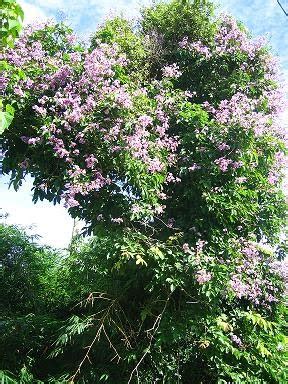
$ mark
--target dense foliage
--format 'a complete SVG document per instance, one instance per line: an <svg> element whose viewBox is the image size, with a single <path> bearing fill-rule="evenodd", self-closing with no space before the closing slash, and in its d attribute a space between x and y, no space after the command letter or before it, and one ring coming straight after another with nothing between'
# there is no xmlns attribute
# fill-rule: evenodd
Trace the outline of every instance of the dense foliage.
<svg viewBox="0 0 288 384"><path fill-rule="evenodd" d="M280 241L285 217L285 201L281 187L285 151L284 134L279 117L285 107L276 62L263 38L251 38L244 26L225 14L215 18L210 1L176 1L161 2L143 10L137 25L120 17L109 20L97 29L88 48L78 43L70 28L62 23L28 27L12 49L6 49L2 58L5 62L6 103L15 108L15 119L3 135L5 148L4 171L12 173L11 181L17 189L27 173L34 177L34 200L47 199L56 203L63 200L72 216L87 221L86 231L94 236L88 241L75 239L66 258L38 248L17 229L2 227L4 267L14 241L20 244L13 267L2 268L8 291L15 281L28 281L20 286L18 306L9 301L3 310L4 345L18 345L9 349L3 364L3 380L30 382L129 383L285 383L287 378L282 359L286 346L284 333L284 264L280 262L284 248ZM10 335L11 322L19 322L18 336ZM27 332L32 340L26 345ZM15 362L15 350L21 351Z"/></svg>
<svg viewBox="0 0 288 384"><path fill-rule="evenodd" d="M8 46L13 47L14 41L19 35L22 28L22 23L24 14L22 9L20 5L14 0L0 0L0 51L2 52L3 49ZM3 110L3 102L2 98L5 87L7 82L5 77L1 75L5 67L5 64L1 62L0 67L0 134L2 134L5 129L8 128L13 118L14 110L12 106L6 103L5 110Z"/></svg>
<svg viewBox="0 0 288 384"><path fill-rule="evenodd" d="M15 39L18 37L20 32L22 28L22 23L24 15L21 6L14 0L0 0L0 4L1 8L0 13L1 17L0 26L0 45L1 49L7 46L12 47Z"/></svg>

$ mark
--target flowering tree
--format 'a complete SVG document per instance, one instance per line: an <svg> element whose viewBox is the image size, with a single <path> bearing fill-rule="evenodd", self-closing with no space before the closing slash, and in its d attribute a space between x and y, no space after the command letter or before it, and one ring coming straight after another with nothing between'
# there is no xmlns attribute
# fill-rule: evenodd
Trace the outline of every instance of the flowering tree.
<svg viewBox="0 0 288 384"><path fill-rule="evenodd" d="M47 24L26 29L13 50L8 48L3 55L8 64L5 72L6 100L16 110L14 122L4 135L5 154L4 171L12 171L12 181L16 189L28 172L34 177L34 200L47 199L56 203L63 200L71 215L86 220L88 231L96 234L98 243L92 245L93 277L88 272L91 259L82 262L87 273L78 278L87 293L105 288L97 285L104 275L111 284L104 284L107 293L118 297L101 322L95 338L91 337L91 330L99 321L94 315L84 327L92 343L71 378L72 383L77 377L102 377L97 368L97 342L108 318L104 336L121 367L123 380L152 383L158 380L189 382L285 383L285 373L279 374L284 338L281 332L282 317L283 269L277 259L285 211L285 202L281 187L285 148L280 116L285 107L276 60L272 57L265 40L251 37L245 28L228 15L214 18L212 5L206 1L174 1L144 9L137 30L125 19L117 18L108 21L96 31L88 50L78 43L71 30L63 24ZM126 298L120 297L113 287L113 279L120 279ZM125 320L112 324L114 308L126 314ZM113 383L120 375L112 367L107 375ZM135 298L134 312L129 308L128 297ZM73 272L80 261L76 255L71 267ZM96 368L89 368L89 359L95 361ZM122 345L119 332L125 335ZM101 265L108 265L104 273Z"/></svg>

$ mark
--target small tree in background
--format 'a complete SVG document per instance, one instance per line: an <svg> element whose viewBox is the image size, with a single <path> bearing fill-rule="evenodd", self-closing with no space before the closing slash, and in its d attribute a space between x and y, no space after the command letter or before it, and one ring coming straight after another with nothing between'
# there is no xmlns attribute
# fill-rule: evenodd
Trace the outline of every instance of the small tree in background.
<svg viewBox="0 0 288 384"><path fill-rule="evenodd" d="M17 189L26 174L34 176L34 201L45 199L55 202L64 201L71 215L87 221L87 232L96 235L89 244L74 242L67 263L69 277L66 287L71 309L54 345L52 356L57 363L51 372L42 373L38 363L32 369L37 378L44 380L51 376L66 382L214 383L285 383L286 373L280 369L285 340L283 333L283 266L277 259L285 212L285 202L281 187L285 148L283 130L279 117L285 107L276 62L263 38L252 38L244 27L229 16L214 17L212 4L207 1L175 1L161 2L143 10L136 29L132 23L119 17L109 20L96 31L88 51L78 43L71 30L62 23L27 28L13 50L6 50L7 102L15 108L15 118L4 134L5 155L4 170L13 172L11 180Z"/></svg>

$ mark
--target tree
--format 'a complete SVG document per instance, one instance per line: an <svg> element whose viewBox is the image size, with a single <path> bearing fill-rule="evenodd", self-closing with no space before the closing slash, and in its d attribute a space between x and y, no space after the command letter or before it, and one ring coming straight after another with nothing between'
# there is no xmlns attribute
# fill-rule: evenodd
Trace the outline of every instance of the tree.
<svg viewBox="0 0 288 384"><path fill-rule="evenodd" d="M284 107L275 60L263 38L252 38L244 27L229 16L214 17L212 4L207 1L175 1L161 2L143 10L136 29L128 20L116 17L98 28L88 50L77 43L72 31L62 23L27 29L13 50L5 51L10 66L7 100L16 110L14 122L4 133L6 151L3 170L12 172L12 181L16 189L28 172L34 177L34 200L47 199L55 203L64 200L72 216L86 220L88 232L96 236L87 244L74 243L67 263L71 276L66 286L72 301L82 303L73 308L56 342L53 354L59 368L51 374L69 382L139 382L228 383L285 383L285 372L279 374L284 337L282 333L283 319L282 293L284 288L282 266L275 251L284 224L285 202L281 188L282 172L285 150L282 128L277 119Z"/></svg>
<svg viewBox="0 0 288 384"><path fill-rule="evenodd" d="M47 346L54 341L56 330L62 325L57 310L60 300L62 313L66 297L62 288L64 284L57 278L65 275L65 269L61 261L64 257L52 249L37 245L35 236L29 236L19 227L0 224L0 282L2 287L1 294L0 316L1 332L1 346L0 350L1 356L0 377L2 382L6 383L21 382L29 382L29 373L26 368L35 357L41 355ZM21 369L19 380L14 376ZM6 370L14 372L11 376ZM50 365L46 362L45 366Z"/></svg>

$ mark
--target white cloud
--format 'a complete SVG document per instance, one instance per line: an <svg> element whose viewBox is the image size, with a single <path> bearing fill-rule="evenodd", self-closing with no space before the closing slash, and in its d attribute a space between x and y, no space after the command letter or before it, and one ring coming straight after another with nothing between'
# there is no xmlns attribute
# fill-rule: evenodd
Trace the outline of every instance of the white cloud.
<svg viewBox="0 0 288 384"><path fill-rule="evenodd" d="M19 3L23 9L24 13L24 25L30 24L36 21L40 22L48 18L44 11L40 7L35 4L28 3L27 1L20 0Z"/></svg>
<svg viewBox="0 0 288 384"><path fill-rule="evenodd" d="M54 16L55 18L60 10L67 14L68 20L79 33L90 33L94 31L96 27L107 15L122 12L124 12L127 17L134 17L138 15L141 7L145 5L151 4L152 0L117 0L88 0L84 1L70 0L20 0L20 4L23 6L25 14L25 23L29 23L38 18L49 17Z"/></svg>
<svg viewBox="0 0 288 384"><path fill-rule="evenodd" d="M16 193L12 188L8 190L8 177L0 176L0 186L1 202L0 204L1 212L7 212L9 215L5 222L8 224L15 224L29 228L32 224L33 228L27 231L32 234L37 234L41 236L40 243L59 248L63 248L68 246L70 242L72 233L73 221L64 207L59 205L55 206L51 203L47 202L38 202L36 205L32 203L32 195L31 190L32 186L32 179L30 178L26 180Z"/></svg>
<svg viewBox="0 0 288 384"><path fill-rule="evenodd" d="M111 0L88 0L84 1L72 0L35 0L34 4L40 7L55 11L60 9L68 13L76 11L74 10L82 10L82 13L86 13L89 14L97 12L97 14L103 15L113 9L118 10L125 10L128 14L133 15L137 14L140 8L144 5L151 4L153 0L117 0L119 1Z"/></svg>

